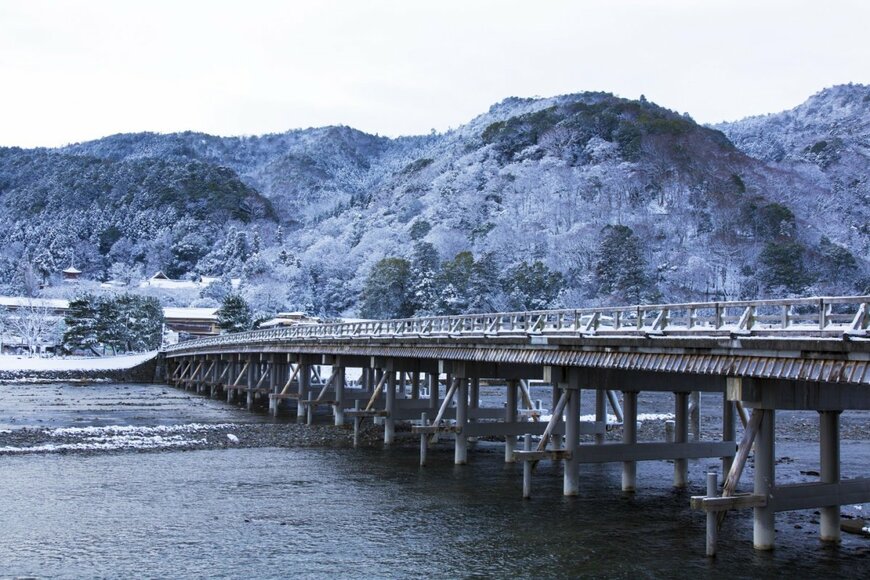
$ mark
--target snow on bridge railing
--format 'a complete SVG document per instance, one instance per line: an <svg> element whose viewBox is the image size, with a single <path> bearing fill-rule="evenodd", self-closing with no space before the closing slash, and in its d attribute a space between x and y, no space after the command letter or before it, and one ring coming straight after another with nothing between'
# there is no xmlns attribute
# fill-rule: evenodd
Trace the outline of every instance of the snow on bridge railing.
<svg viewBox="0 0 870 580"><path fill-rule="evenodd" d="M211 346L280 342L311 339L358 340L390 340L402 338L449 338L472 337L488 338L545 335L553 336L662 335L748 335L844 337L870 337L870 296L847 296L745 301L626 306L459 315L387 320L369 320L341 323L307 324L229 334L189 341L165 347L167 353L199 349Z"/></svg>

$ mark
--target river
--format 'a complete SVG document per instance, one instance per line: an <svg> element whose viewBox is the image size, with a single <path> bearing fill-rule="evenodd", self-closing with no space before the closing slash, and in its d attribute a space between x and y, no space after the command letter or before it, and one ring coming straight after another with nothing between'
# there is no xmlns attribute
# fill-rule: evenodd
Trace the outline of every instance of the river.
<svg viewBox="0 0 870 580"><path fill-rule="evenodd" d="M688 509L688 495L702 492L704 472L715 460L690 461L691 490L677 493L670 488L672 465L663 461L638 464L639 493L629 497L619 491L620 465L583 465L579 497L561 496L561 468L543 461L534 475L533 500L521 500L521 466L503 464L500 444L478 443L467 466L455 467L449 450L431 452L429 464L421 469L413 446L390 449L237 447L193 449L169 446L145 451L127 450L39 453L7 453L0 457L0 576L73 577L257 577L427 577L448 578L477 577L706 577L753 578L791 573L821 577L870 576L870 541L845 534L841 548L820 545L813 512L778 514L776 551L756 554L751 546L751 515L747 512L729 515L722 530L717 558L704 557L704 516ZM161 386L143 385L0 385L0 435L35 427L64 428L268 422L267 417ZM813 445L787 441L777 448L785 478L797 479L804 464L813 467ZM843 472L866 474L867 442L843 441ZM856 514L870 507L849 506Z"/></svg>

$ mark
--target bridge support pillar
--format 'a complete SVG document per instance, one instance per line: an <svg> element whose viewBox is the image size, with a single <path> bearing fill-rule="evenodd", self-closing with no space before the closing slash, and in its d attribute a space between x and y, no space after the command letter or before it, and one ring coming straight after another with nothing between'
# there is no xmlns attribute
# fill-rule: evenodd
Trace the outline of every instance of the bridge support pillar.
<svg viewBox="0 0 870 580"><path fill-rule="evenodd" d="M690 429L691 431L693 441L700 441L700 435L701 395L700 391L692 391L690 395L689 410Z"/></svg>
<svg viewBox="0 0 870 580"><path fill-rule="evenodd" d="M723 397L723 411L722 415L723 419L722 436L722 441L736 442L736 430L735 426L736 412L736 403L728 399L727 392ZM722 457L722 474L728 475L734 460L733 456Z"/></svg>
<svg viewBox="0 0 870 580"><path fill-rule="evenodd" d="M456 422L457 432L455 438L455 464L462 465L467 463L467 436L464 432L468 422L469 379L460 377L456 401Z"/></svg>
<svg viewBox="0 0 870 580"><path fill-rule="evenodd" d="M388 374L386 382L386 399L385 404L386 416L384 420L384 441L385 445L393 445L395 437L395 422L396 398L396 371L392 370L387 370Z"/></svg>
<svg viewBox="0 0 870 580"><path fill-rule="evenodd" d="M297 423L301 423L305 421L307 417L306 407L305 402L307 398L310 388L312 368L310 364L299 362L300 370L297 379L298 388L297 393Z"/></svg>
<svg viewBox="0 0 870 580"><path fill-rule="evenodd" d="M513 424L517 422L517 395L518 389L517 380L509 380L507 385L505 422L508 424ZM505 463L514 463L515 461L513 454L516 448L517 439L516 435L509 434L505 436Z"/></svg>
<svg viewBox="0 0 870 580"><path fill-rule="evenodd" d="M623 424L623 444L633 445L637 443L637 410L638 392L634 391L623 391L623 405L624 409ZM636 491L637 465L635 461L624 461L622 469L622 491L631 493Z"/></svg>
<svg viewBox="0 0 870 580"><path fill-rule="evenodd" d="M563 493L567 496L576 496L579 492L579 460L578 455L579 437L580 393L579 384L572 384L568 391L568 398L566 412L565 439L565 450L572 455L564 461Z"/></svg>
<svg viewBox="0 0 870 580"><path fill-rule="evenodd" d="M226 393L228 403L234 403L236 396L236 391L233 387L237 378L240 368L240 358L238 357L228 363L230 366L229 375L227 383L228 387Z"/></svg>
<svg viewBox="0 0 870 580"><path fill-rule="evenodd" d="M598 425L602 423L606 424L607 420L606 404L607 402L606 393L605 389L597 389L595 395L595 420ZM605 433L596 432L594 436L595 444L603 444L605 441Z"/></svg>
<svg viewBox="0 0 870 580"><path fill-rule="evenodd" d="M675 425L674 442L679 444L688 442L688 404L689 392L677 392L675 395ZM687 486L688 474L688 460L683 458L674 460L674 487L679 488L684 488Z"/></svg>
<svg viewBox="0 0 870 580"><path fill-rule="evenodd" d="M411 384L411 398L414 400L418 400L420 397L420 373L416 371L412 373Z"/></svg>
<svg viewBox="0 0 870 580"><path fill-rule="evenodd" d="M772 496L775 484L775 411L771 409L757 410L763 414L755 442L755 465L753 494L763 496L769 500ZM774 549L775 533L775 514L773 506L768 503L767 507L754 507L753 543L756 550L770 550Z"/></svg>
<svg viewBox="0 0 870 580"><path fill-rule="evenodd" d="M561 390L557 384L552 384L552 396L551 413L554 413L561 396ZM550 436L551 449L557 450L562 448L563 439L562 435L554 433ZM557 423L561 421L561 417L556 419Z"/></svg>
<svg viewBox="0 0 870 580"><path fill-rule="evenodd" d="M256 372L260 365L259 361L255 361L255 357L250 357L248 362L249 362L246 379L246 408L249 412L253 409L254 397L254 387L257 381Z"/></svg>
<svg viewBox="0 0 870 580"><path fill-rule="evenodd" d="M333 370L334 377L335 397L336 403L333 408L334 410L334 424L337 426L342 426L345 424L344 401L344 391L346 376L345 367L334 367Z"/></svg>
<svg viewBox="0 0 870 580"><path fill-rule="evenodd" d="M429 408L432 413L433 419L436 415L440 405L439 398L439 375L435 373L427 373L427 381L429 389Z"/></svg>
<svg viewBox="0 0 870 580"><path fill-rule="evenodd" d="M819 413L820 419L820 470L821 482L835 484L840 482L840 411L822 411ZM837 543L841 542L840 513L840 505L821 507L820 528L820 537L822 541Z"/></svg>

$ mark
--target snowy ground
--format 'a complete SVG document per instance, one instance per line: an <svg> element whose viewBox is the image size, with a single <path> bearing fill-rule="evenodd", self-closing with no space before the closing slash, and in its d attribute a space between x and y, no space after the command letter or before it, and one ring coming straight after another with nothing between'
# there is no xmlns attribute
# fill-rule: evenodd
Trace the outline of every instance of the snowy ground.
<svg viewBox="0 0 870 580"><path fill-rule="evenodd" d="M90 371L130 369L151 359L157 355L157 350L145 353L121 356L94 358L41 358L35 357L31 358L12 355L0 355L0 371Z"/></svg>

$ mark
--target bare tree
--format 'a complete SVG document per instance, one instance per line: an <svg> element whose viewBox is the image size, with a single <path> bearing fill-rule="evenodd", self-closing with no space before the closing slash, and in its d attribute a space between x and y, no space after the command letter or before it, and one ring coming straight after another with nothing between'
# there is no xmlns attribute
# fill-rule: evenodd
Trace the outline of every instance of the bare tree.
<svg viewBox="0 0 870 580"><path fill-rule="evenodd" d="M12 334L16 335L27 348L29 354L32 355L36 353L40 345L52 338L56 338L59 331L61 321L48 307L39 304L29 297L26 304L18 308L15 312L8 316L8 326Z"/></svg>

